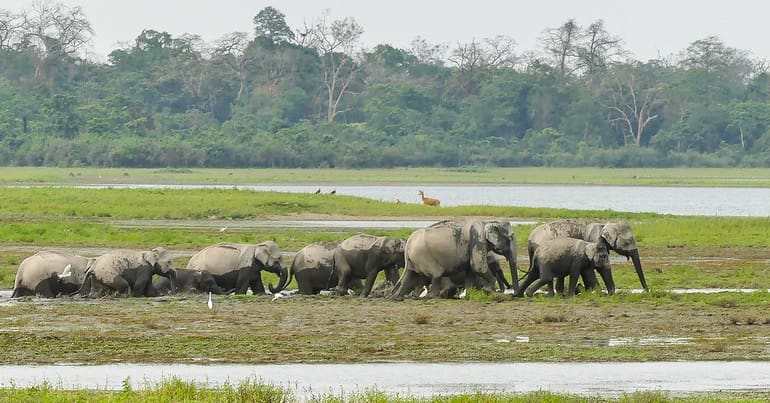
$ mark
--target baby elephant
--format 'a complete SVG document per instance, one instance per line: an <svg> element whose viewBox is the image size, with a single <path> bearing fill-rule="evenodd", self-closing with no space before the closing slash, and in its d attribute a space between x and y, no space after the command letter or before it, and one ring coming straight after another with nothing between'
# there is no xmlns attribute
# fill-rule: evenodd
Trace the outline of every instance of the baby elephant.
<svg viewBox="0 0 770 403"><path fill-rule="evenodd" d="M530 270L517 295L521 296L525 293L530 296L543 285L548 285L548 296L554 296L553 279L562 278L569 275L570 279L568 291L568 296L574 296L577 282L578 276L593 276L592 269L596 268L604 282L610 295L614 294L615 289L607 247L602 243L596 243L570 238L557 238L540 245L535 251Z"/></svg>

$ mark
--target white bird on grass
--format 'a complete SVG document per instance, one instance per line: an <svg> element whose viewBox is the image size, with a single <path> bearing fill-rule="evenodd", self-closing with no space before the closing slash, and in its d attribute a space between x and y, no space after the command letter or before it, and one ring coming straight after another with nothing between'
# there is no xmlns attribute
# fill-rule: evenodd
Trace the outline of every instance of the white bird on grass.
<svg viewBox="0 0 770 403"><path fill-rule="evenodd" d="M226 226L221 228L220 227L219 232L224 232L229 228Z"/></svg>
<svg viewBox="0 0 770 403"><path fill-rule="evenodd" d="M461 293L459 294L459 298L462 299L464 299L466 296L466 289L463 289Z"/></svg>
<svg viewBox="0 0 770 403"><path fill-rule="evenodd" d="M211 309L213 308L212 294L210 291L209 294L207 304L208 308Z"/></svg>
<svg viewBox="0 0 770 403"><path fill-rule="evenodd" d="M275 301L283 297L283 293L282 295L280 292L274 294L272 299L271 302Z"/></svg>
<svg viewBox="0 0 770 403"><path fill-rule="evenodd" d="M427 286L423 286L423 290L422 291L419 295L419 298L423 298L427 296L428 292L428 288Z"/></svg>

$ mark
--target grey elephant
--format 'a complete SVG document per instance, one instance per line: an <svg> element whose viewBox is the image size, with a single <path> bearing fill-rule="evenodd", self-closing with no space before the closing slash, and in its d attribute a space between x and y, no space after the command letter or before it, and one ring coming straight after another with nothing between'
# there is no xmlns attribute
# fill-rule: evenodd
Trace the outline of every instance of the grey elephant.
<svg viewBox="0 0 770 403"><path fill-rule="evenodd" d="M532 231L528 239L528 252L530 263L537 248L544 243L554 238L565 237L580 239L587 241L604 243L607 248L621 255L631 259L643 289L648 290L635 238L629 223L625 221L611 222L582 222L574 220L566 219L542 224ZM584 280L587 288L598 285L594 274L590 273ZM557 289L563 289L563 282L557 285Z"/></svg>
<svg viewBox="0 0 770 403"><path fill-rule="evenodd" d="M553 279L558 278L564 279L569 274L570 280L567 295L574 297L578 276L596 269L600 274L610 295L614 294L615 288L608 251L605 243L599 242L592 242L571 238L555 238L540 245L535 252L532 261L529 272L523 281L519 290L515 295L519 297L525 293L529 296L544 285L548 285L548 296L554 296L554 288Z"/></svg>
<svg viewBox="0 0 770 403"><path fill-rule="evenodd" d="M286 286L288 275L288 271L283 262L283 253L274 241L266 241L258 244L221 243L209 246L192 256L187 265L187 269L210 274L221 289L227 290L234 289L236 294L245 294L250 287L254 294L265 294L265 290L261 275L263 270L280 276L278 285L274 288L272 284L268 285L271 292L276 294Z"/></svg>
<svg viewBox="0 0 770 403"><path fill-rule="evenodd" d="M317 242L308 245L299 250L295 255L292 261L289 272L289 279L286 284L291 283L293 277L296 278L299 293L305 295L316 294L333 286L338 282L338 278L334 268L334 257L335 251L339 243L335 242ZM360 290L362 286L360 279L353 279L347 283L349 288Z"/></svg>
<svg viewBox="0 0 770 403"><path fill-rule="evenodd" d="M402 238L397 238L364 234L358 234L344 240L336 248L334 254L334 270L338 277L337 285L335 289L338 295L347 295L348 283L351 279L366 279L360 297L368 297L379 272L384 270L386 279L395 285L399 279L399 269L405 265L404 253L406 241Z"/></svg>
<svg viewBox="0 0 770 403"><path fill-rule="evenodd" d="M476 219L443 220L425 228L414 231L407 241L405 249L405 269L398 286L392 297L396 300L400 300L417 287L422 286L426 281L430 281L431 297L449 297L441 292L447 289L447 280L441 277L448 277L456 284L466 272L472 271L474 275L480 277L485 284L482 289L493 293L495 283L498 279L490 268L488 252L492 251L506 257L512 277L512 285L515 291L519 290L516 262L516 242L515 235L509 222L475 220Z"/></svg>
<svg viewBox="0 0 770 403"><path fill-rule="evenodd" d="M118 294L126 294L131 297L152 297L158 295L152 283L153 274L169 278L172 292L175 292L175 282L176 271L170 254L164 247L157 247L147 251L125 250L115 250L97 257L86 273L86 277L83 284L78 293L84 296L94 295L99 296L114 292Z"/></svg>
<svg viewBox="0 0 770 403"><path fill-rule="evenodd" d="M86 270L96 259L82 256L54 251L40 251L22 261L16 273L12 298L37 295L47 298L54 298L59 295L68 295L78 290L84 282Z"/></svg>
<svg viewBox="0 0 770 403"><path fill-rule="evenodd" d="M234 292L234 289L225 290L218 286L214 278L210 273L195 270L181 269L176 269L176 274L175 283L177 292L184 293L206 293L210 292L217 295L225 295ZM171 283L169 278L159 276L153 283L157 293L161 295L166 295L171 293Z"/></svg>
<svg viewBox="0 0 770 403"><path fill-rule="evenodd" d="M438 287L438 290L432 293L445 298L453 298L460 289L465 288L488 289L496 285L493 283L488 283L489 278L484 278L471 271L465 271L461 272L457 272L450 276L443 276L433 287ZM504 276L498 255L490 251L487 256L487 262L489 269L497 279L498 285L501 292L510 287L510 284ZM427 277L423 277L423 287L428 288L431 292L431 279Z"/></svg>

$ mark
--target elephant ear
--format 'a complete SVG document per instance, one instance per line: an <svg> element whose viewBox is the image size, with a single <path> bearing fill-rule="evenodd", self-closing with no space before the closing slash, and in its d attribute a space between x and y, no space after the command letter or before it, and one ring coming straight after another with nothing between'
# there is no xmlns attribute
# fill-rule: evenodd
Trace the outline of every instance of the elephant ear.
<svg viewBox="0 0 770 403"><path fill-rule="evenodd" d="M282 260L282 253L280 249L276 243L272 241L266 241L256 245L256 249L254 253L254 257L262 263L266 267L271 267Z"/></svg>
<svg viewBox="0 0 770 403"><path fill-rule="evenodd" d="M589 242L587 242L585 246L585 254L588 259L593 262L596 262L599 254L599 247L605 247L599 243Z"/></svg>
<svg viewBox="0 0 770 403"><path fill-rule="evenodd" d="M490 244L495 245L500 245L503 241L501 232L498 223L494 222L490 222L485 224L484 229L484 234L485 238Z"/></svg>
<svg viewBox="0 0 770 403"><path fill-rule="evenodd" d="M147 251L142 252L142 257L145 262L149 265L154 268L158 266L159 260L158 254L154 248L153 250Z"/></svg>
<svg viewBox="0 0 770 403"><path fill-rule="evenodd" d="M636 250L637 248L636 242L630 226L625 220L620 222L604 224L601 235L607 242L611 249L618 251L627 251Z"/></svg>

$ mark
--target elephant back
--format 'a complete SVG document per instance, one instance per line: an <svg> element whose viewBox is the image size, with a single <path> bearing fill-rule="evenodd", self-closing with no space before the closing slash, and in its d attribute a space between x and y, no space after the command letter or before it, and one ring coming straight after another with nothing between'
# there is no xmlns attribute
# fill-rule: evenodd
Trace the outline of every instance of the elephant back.
<svg viewBox="0 0 770 403"><path fill-rule="evenodd" d="M18 267L14 283L14 288L25 288L33 291L39 282L56 274L62 274L69 264L73 282L82 284L89 261L89 259L81 256L53 251L41 251L23 260Z"/></svg>
<svg viewBox="0 0 770 403"><path fill-rule="evenodd" d="M358 234L353 236L346 239L339 244L339 249L346 251L366 251L371 249L375 245L383 241L384 237L377 237L372 235L366 234Z"/></svg>
<svg viewBox="0 0 770 403"><path fill-rule="evenodd" d="M334 253L339 243L333 242L319 242L305 246L296 254L292 263L292 270L296 273L297 270L310 269L329 268L333 267L334 261Z"/></svg>
<svg viewBox="0 0 770 403"><path fill-rule="evenodd" d="M217 275L225 274L242 268L251 266L254 256L255 245L227 243L220 243L205 248L193 255L186 266L186 270L195 270Z"/></svg>
<svg viewBox="0 0 770 403"><path fill-rule="evenodd" d="M90 270L96 279L103 282L110 282L116 277L122 275L125 269L137 267L141 265L143 261L142 252L131 250L114 250L98 256L91 266Z"/></svg>

